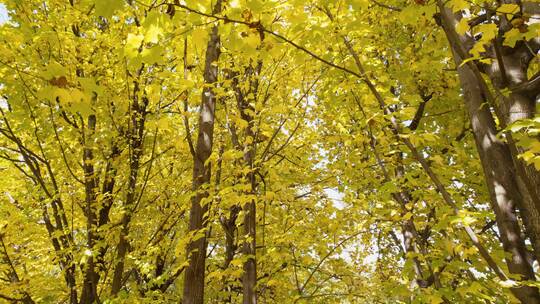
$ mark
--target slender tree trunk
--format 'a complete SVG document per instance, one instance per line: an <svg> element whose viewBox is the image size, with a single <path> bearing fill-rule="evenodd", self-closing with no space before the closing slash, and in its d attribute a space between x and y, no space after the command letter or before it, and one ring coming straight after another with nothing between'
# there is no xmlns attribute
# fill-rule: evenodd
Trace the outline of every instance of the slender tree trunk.
<svg viewBox="0 0 540 304"><path fill-rule="evenodd" d="M238 248L237 240L236 235L237 231L236 222L240 209L241 210L239 206L235 205L229 209L229 217L222 216L221 222L225 235L225 257L222 268L224 270L228 268L236 253ZM222 291L229 293L233 290L232 285L235 281L230 278L224 276ZM232 299L231 295L229 294L223 299L224 303L231 303Z"/></svg>
<svg viewBox="0 0 540 304"><path fill-rule="evenodd" d="M85 194L85 199L86 207L85 212L87 223L87 254L87 259L83 270L84 276L83 281L83 285L80 302L82 304L91 304L97 301L97 286L99 279L99 275L96 271L95 267L94 254L95 239L97 219L95 211L96 207L96 182L93 162L94 162L93 150L91 140L95 132L96 124L96 116L91 114L88 118L87 131L83 141L84 147L83 151Z"/></svg>
<svg viewBox="0 0 540 304"><path fill-rule="evenodd" d="M257 302L255 289L257 281L256 260L256 201L255 197L257 189L255 162L256 146L255 133L253 130L254 121L252 116L245 111L249 106L249 102L246 99L241 106L241 117L248 122L248 126L246 130L246 138L251 138L252 140L245 149L244 160L245 164L250 167L250 172L245 177L250 186L250 194L253 198L243 206L244 214L243 228L244 228L243 234L245 239L243 245L243 253L247 258L243 266L244 273L242 278L243 286L243 304L254 304Z"/></svg>
<svg viewBox="0 0 540 304"><path fill-rule="evenodd" d="M255 304L257 301L255 287L257 282L256 271L256 203L254 198L244 205L244 235L246 238L243 245L243 253L247 258L247 259L243 266L244 272L242 281L243 283L243 304ZM248 176L249 177L253 195L256 187L254 174L252 171Z"/></svg>
<svg viewBox="0 0 540 304"><path fill-rule="evenodd" d="M0 249L2 253L0 260L4 265L8 265L9 268L5 272L9 282L15 285L20 285L21 281L17 272L14 264L10 257L6 246L4 240L4 235L0 232L0 241L1 247ZM22 299L15 302L21 302L25 304L33 304L35 303L28 292L24 291L17 291L22 295Z"/></svg>
<svg viewBox="0 0 540 304"><path fill-rule="evenodd" d="M137 96L139 89L139 84L135 81L134 98L130 108L131 114L130 120L129 143L130 152L129 161L129 171L127 193L126 195L124 215L122 216L121 223L122 224L117 249L116 261L111 289L111 295L115 296L121 289L124 283L124 279L125 257L129 249L129 242L128 238L129 230L129 225L137 204L136 197L136 191L139 169L139 165L143 150L143 142L146 114L146 109L149 102L146 96L143 96L141 102Z"/></svg>
<svg viewBox="0 0 540 304"><path fill-rule="evenodd" d="M14 132L9 121L6 117L4 110L0 106L0 113L4 123L5 129L1 132L3 136L16 145L18 153L32 174L34 185L40 188L43 194L40 198L43 220L50 239L55 252L59 267L63 273L66 284L70 292L69 300L71 304L78 304L78 296L76 280L76 267L71 249L74 243L73 235L67 232L69 227L64 207L60 195L60 191L54 173L48 160L42 161L38 161L33 153ZM53 189L48 188L42 172L47 172ZM52 218L54 218L54 224L51 218L51 214L48 207L49 203L44 202L46 198L50 200L50 204L52 211ZM31 107L29 107L31 117L36 120ZM35 133L37 142L41 144L37 133ZM45 168L40 167L41 162Z"/></svg>
<svg viewBox="0 0 540 304"><path fill-rule="evenodd" d="M225 269L230 265L230 263L234 258L237 249L236 234L237 229L236 226L236 222L240 209L238 206L232 206L229 211L229 217L225 219L225 217L221 220L225 235L225 259L222 267Z"/></svg>
<svg viewBox="0 0 540 304"><path fill-rule="evenodd" d="M98 230L96 233L96 242L100 242L104 241L104 233L98 229L109 223L109 213L114 201L113 196L113 191L115 186L117 170L116 168L115 161L119 155L120 151L115 143L113 143L110 156L109 156L105 170L105 176L103 181L101 193L103 198L97 207L97 211L96 213L98 217L97 222ZM104 273L106 270L106 265L105 256L108 246L98 246L96 257L97 272Z"/></svg>
<svg viewBox="0 0 540 304"><path fill-rule="evenodd" d="M419 234L412 219L408 219L401 222L401 227L403 239L403 248L396 235L392 231L392 236L395 237L395 241L396 243L402 251L404 260L408 260L408 253L418 253L418 250L415 245L415 239L419 241ZM391 181L391 177L390 174L381 158L377 149L377 141L369 125L366 129L369 139L369 145L376 160L377 165L381 170L383 174L383 182L387 183ZM399 203L402 210L402 216L408 211L406 206L410 201L411 196L408 190L403 187L400 188L404 188L398 192L392 193L393 198ZM417 257L413 257L412 259L416 277L415 283L420 283L425 281L421 263ZM395 171L395 179L401 179L404 175L404 169L402 165L402 154L400 153L397 158L398 165ZM354 99L363 115L363 119L368 119L362 105L355 94L352 94Z"/></svg>
<svg viewBox="0 0 540 304"><path fill-rule="evenodd" d="M253 304L257 303L256 285L257 281L256 260L256 204L257 184L256 177L257 169L255 166L255 162L257 142L256 138L254 114L255 110L249 103L257 99L258 81L258 77L262 68L262 62L258 62L256 67L250 66L245 68L243 80L248 82L249 85L246 91L242 91L239 81L238 76L233 78L233 85L237 102L237 106L241 117L248 125L244 131L244 144L243 148L244 152L243 160L244 166L249 167L249 172L243 175L242 180L248 183L250 189L246 194L252 197L243 207L244 212L243 229L244 240L242 248L243 253L246 258L243 267L244 272L242 277L243 293L243 304ZM262 34L261 40L265 38Z"/></svg>
<svg viewBox="0 0 540 304"><path fill-rule="evenodd" d="M213 26L207 46L204 73L205 85L203 89L199 114L198 136L195 150L193 172L192 190L195 193L191 201L189 229L193 239L187 244L186 255L190 260L184 276L183 304L203 304L204 300L205 268L207 246L206 231L207 224L206 213L208 209L208 202L201 202L209 195L202 187L211 181L211 165L206 163L212 152L215 115L216 97L214 91L211 87L217 82L218 76L217 62L220 54L220 41L217 24ZM213 10L214 15L221 12L221 0L218 0Z"/></svg>

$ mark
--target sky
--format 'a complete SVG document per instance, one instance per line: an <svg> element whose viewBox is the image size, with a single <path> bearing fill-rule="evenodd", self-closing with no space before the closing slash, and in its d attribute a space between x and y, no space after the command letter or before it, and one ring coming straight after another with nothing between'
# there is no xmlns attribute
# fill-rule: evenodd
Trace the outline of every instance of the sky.
<svg viewBox="0 0 540 304"><path fill-rule="evenodd" d="M2 3L0 3L0 24L1 24L5 23L8 19L8 16L5 5Z"/></svg>

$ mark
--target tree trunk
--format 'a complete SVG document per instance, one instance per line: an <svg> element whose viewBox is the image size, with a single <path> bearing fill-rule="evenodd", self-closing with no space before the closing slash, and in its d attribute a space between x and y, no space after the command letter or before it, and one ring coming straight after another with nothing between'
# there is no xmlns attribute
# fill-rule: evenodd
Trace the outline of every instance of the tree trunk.
<svg viewBox="0 0 540 304"><path fill-rule="evenodd" d="M510 272L519 276L524 280L535 280L534 271L528 258L528 254L515 211L516 204L520 204L523 200L516 181L516 177L510 152L507 146L496 137L496 125L489 109L485 95L482 89L482 85L469 65L461 64L463 59L455 49L457 41L453 41L449 32L454 30L455 24L449 19L447 14L452 14L447 9L442 8L443 19L442 24L452 46L466 106L469 113L472 128L490 197L491 206L494 211L504 250L509 254L506 263ZM540 303L540 296L537 288L526 286L511 288L512 293L523 303Z"/></svg>
<svg viewBox="0 0 540 304"><path fill-rule="evenodd" d="M99 279L99 275L95 269L94 252L96 228L97 221L95 211L96 207L96 182L93 163L94 162L93 149L90 142L95 131L96 123L96 116L91 114L88 118L88 129L87 138L83 139L84 148L83 150L84 172L85 196L86 209L85 214L87 222L87 249L90 253L87 258L83 271L84 275L83 280L83 285L80 302L82 304L91 304L97 301L97 286Z"/></svg>
<svg viewBox="0 0 540 304"><path fill-rule="evenodd" d="M486 53L487 56L492 58L492 63L477 65L472 62L467 63L472 77L476 78L477 88L482 96L494 109L499 121L503 127L520 119L533 117L535 113L535 98L539 90L528 84L527 75L528 66L533 58L530 51L537 52L539 46L535 38L526 44L520 41L513 47L502 46L503 34L512 27L505 16L501 16L499 35L493 40ZM526 164L517 156L524 151L517 147L511 133L506 133L508 144L506 148L513 163L507 164L513 173L521 199L514 201L524 221L526 234L532 243L536 259L540 261L540 198L538 189L540 189L540 173L532 166ZM442 25L455 54L460 61L468 57L467 53L474 44L474 38L468 35L458 35L454 29L457 22L456 16L442 5L439 5L441 9ZM540 9L540 5L527 2L522 4L522 8L529 14L537 14ZM480 69L488 75L494 88L497 93L495 98L480 74ZM507 98L499 92L506 89L510 89L511 93Z"/></svg>
<svg viewBox="0 0 540 304"><path fill-rule="evenodd" d="M117 249L116 262L111 289L111 294L114 296L120 291L124 283L124 279L125 257L129 249L129 239L128 241L129 226L134 211L137 206L136 195L136 189L138 177L140 160L143 152L143 142L146 113L146 109L149 102L146 96L142 96L142 103L137 96L139 92L139 84L135 81L134 94L134 99L130 108L131 116L129 135L129 147L130 151L129 158L129 171L127 192L124 206L125 210L121 220L121 229Z"/></svg>
<svg viewBox="0 0 540 304"><path fill-rule="evenodd" d="M489 191L491 204L496 216L496 220L504 250L512 256L506 260L510 273L521 275L523 280L535 280L533 268L528 259L528 253L522 238L519 223L515 211L515 205L523 201L518 186L509 149L496 138L496 131L494 122L488 109L481 104L485 102L474 79L467 66L458 68L472 127L477 148L481 161L487 186ZM511 290L522 303L540 303L540 296L536 288L525 286Z"/></svg>
<svg viewBox="0 0 540 304"><path fill-rule="evenodd" d="M518 186L523 198L522 204L518 206L525 223L527 235L530 239L534 249L536 258L540 263L540 198L539 194L540 184L540 172L535 169L533 165L529 165L518 156L525 151L517 146L511 132L506 132L506 137L514 165ZM497 59L485 69L497 91L505 90L509 87L517 87L527 81L527 70L532 57L528 48L521 41L513 48L499 46L501 42L497 39L492 46L493 52L498 53ZM536 110L535 100L536 92L532 94L525 92L513 91L508 97L498 94L499 118L503 126L508 126L519 120L534 118Z"/></svg>
<svg viewBox="0 0 540 304"><path fill-rule="evenodd" d="M499 26L500 30L497 38L493 40L487 55L492 58L492 63L484 65L484 69L497 93L497 97L499 108L498 113L502 126L508 126L519 120L535 118L536 110L536 97L540 90L536 88L523 89L529 81L527 73L531 63L539 49L538 38L527 42L519 41L512 47L503 45L503 33L513 28L507 16L502 14ZM533 165L529 165L518 156L525 151L517 146L511 132L507 132L506 136L518 178L518 185L524 200L524 206L519 206L527 228L527 233L535 250L536 258L540 263L540 172L535 169ZM523 2L511 0L507 2L520 6L523 13L531 16L532 21L540 17L540 4L531 2ZM507 97L499 93L508 89L512 92Z"/></svg>
<svg viewBox="0 0 540 304"><path fill-rule="evenodd" d="M248 90L244 92L239 84L238 76L233 78L233 84L238 108L241 118L249 124L244 132L244 144L243 149L244 153L243 160L244 166L249 167L250 171L242 176L242 180L249 184L249 191L245 194L252 197L243 207L244 212L243 229L244 240L242 248L243 253L246 258L243 267L244 272L242 277L243 291L243 304L255 304L257 301L257 296L255 288L257 282L256 259L256 199L254 198L257 192L257 188L255 160L257 143L256 138L254 114L255 110L249 103L256 100L258 85L258 77L262 68L262 62L258 62L256 67L251 66L246 67L243 80L249 83ZM265 37L261 35L261 40Z"/></svg>
<svg viewBox="0 0 540 304"><path fill-rule="evenodd" d="M202 187L210 182L211 176L211 165L206 163L212 152L216 99L215 93L211 87L217 82L218 70L216 65L220 54L220 41L217 25L214 25L207 45L204 74L205 85L202 94L199 116L198 136L195 150L193 172L192 191L196 194L192 197L189 224L189 231L194 239L189 242L186 249L186 255L190 260L184 275L183 304L203 304L204 300L205 268L207 245L206 234L207 220L205 216L208 209L208 202L201 203L209 194ZM221 11L221 1L218 0L213 10L214 15Z"/></svg>
<svg viewBox="0 0 540 304"><path fill-rule="evenodd" d="M243 245L243 252L247 259L243 266L244 272L242 281L243 285L243 304L256 304L256 293L255 288L257 280L256 273L256 204L254 199L253 199L244 205L244 211L245 212L244 219L244 235L246 238ZM252 190L256 188L254 174L252 171L249 175L251 182Z"/></svg>

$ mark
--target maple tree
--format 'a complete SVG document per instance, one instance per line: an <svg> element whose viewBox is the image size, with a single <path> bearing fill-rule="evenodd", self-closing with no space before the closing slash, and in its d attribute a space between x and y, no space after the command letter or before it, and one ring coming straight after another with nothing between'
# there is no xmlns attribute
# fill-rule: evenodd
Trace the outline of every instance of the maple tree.
<svg viewBox="0 0 540 304"><path fill-rule="evenodd" d="M339 303L540 303L538 272L540 253L540 119L537 101L540 95L540 3L535 1L436 0L420 1L386 0L291 1L237 0L191 1L166 0L4 0L3 7L8 17L0 27L0 168L4 177L0 183L0 301L15 303Z"/></svg>

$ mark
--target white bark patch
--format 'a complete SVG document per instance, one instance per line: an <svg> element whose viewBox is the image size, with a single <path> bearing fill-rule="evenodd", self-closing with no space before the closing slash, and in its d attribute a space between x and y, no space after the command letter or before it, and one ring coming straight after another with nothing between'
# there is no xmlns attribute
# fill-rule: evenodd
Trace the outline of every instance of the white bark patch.
<svg viewBox="0 0 540 304"><path fill-rule="evenodd" d="M507 194L507 192L504 186L503 186L499 183L495 181L494 184L494 189L497 203L502 212L506 213L510 211L507 207L508 205L506 202L510 200L510 199ZM519 236L512 232L508 232L507 235L508 239L510 242L514 242L518 240ZM520 261L516 261L516 258L519 259L521 258L514 256L515 263Z"/></svg>
<svg viewBox="0 0 540 304"><path fill-rule="evenodd" d="M513 66L505 65L506 73L509 78L510 82L517 83L521 83L519 82L523 81L523 73L519 67L520 66ZM498 68L497 68L498 70L500 69Z"/></svg>
<svg viewBox="0 0 540 304"><path fill-rule="evenodd" d="M483 138L482 143L482 147L486 150L488 150L491 146L494 140L494 135L487 133Z"/></svg>
<svg viewBox="0 0 540 304"><path fill-rule="evenodd" d="M204 132L203 137L204 144L206 147L210 147L211 143L211 140L209 135L205 133Z"/></svg>
<svg viewBox="0 0 540 304"><path fill-rule="evenodd" d="M212 116L210 112L211 111L206 110L201 113L202 122L209 122L213 121Z"/></svg>

